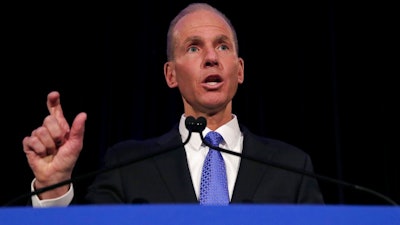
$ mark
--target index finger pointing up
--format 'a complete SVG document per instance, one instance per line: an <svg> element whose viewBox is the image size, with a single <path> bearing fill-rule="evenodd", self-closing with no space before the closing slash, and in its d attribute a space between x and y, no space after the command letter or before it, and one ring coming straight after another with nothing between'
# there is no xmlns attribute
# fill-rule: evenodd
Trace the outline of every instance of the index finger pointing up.
<svg viewBox="0 0 400 225"><path fill-rule="evenodd" d="M62 118L63 118L63 113L62 108L60 102L60 95L58 91L53 91L49 93L47 97L47 106L49 113L59 119Z"/></svg>

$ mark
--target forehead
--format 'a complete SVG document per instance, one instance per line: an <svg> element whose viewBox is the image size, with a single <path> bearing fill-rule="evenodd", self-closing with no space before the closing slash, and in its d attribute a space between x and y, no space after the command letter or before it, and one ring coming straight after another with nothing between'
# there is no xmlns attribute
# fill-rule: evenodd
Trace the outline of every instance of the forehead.
<svg viewBox="0 0 400 225"><path fill-rule="evenodd" d="M214 12L206 10L199 10L186 15L179 20L174 29L174 34L175 38L179 38L179 37L183 38L191 36L199 36L206 35L210 33L214 33L217 35L225 35L232 38L232 31L228 23L224 20L222 16Z"/></svg>

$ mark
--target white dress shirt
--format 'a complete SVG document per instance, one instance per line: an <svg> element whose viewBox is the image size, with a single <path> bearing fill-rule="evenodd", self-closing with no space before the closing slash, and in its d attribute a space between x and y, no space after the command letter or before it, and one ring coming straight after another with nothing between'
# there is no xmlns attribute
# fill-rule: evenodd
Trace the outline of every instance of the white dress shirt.
<svg viewBox="0 0 400 225"><path fill-rule="evenodd" d="M189 142L185 146L185 147L189 168L197 198L199 198L201 177L203 164L209 149L207 146L202 143L199 133L193 132ZM240 130L237 118L234 114L232 120L220 127L215 131L221 134L224 140L220 145L221 148L240 153L242 152L242 148L243 136ZM234 186L236 180L240 162L240 157L222 152L226 167L228 186L230 199L232 197ZM183 143L188 136L189 133L185 126L185 117L182 115L179 126L179 130ZM204 138L210 130L206 127L202 133Z"/></svg>

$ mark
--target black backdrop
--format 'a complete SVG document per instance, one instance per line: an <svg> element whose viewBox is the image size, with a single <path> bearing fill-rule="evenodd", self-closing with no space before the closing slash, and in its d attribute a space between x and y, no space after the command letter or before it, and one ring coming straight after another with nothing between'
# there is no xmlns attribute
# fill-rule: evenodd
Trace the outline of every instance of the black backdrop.
<svg viewBox="0 0 400 225"><path fill-rule="evenodd" d="M280 3L255 1L208 1L226 13L236 27L240 46L240 55L245 59L245 81L234 100L234 112L242 123L258 134L279 139L298 146L310 154L313 160L316 173L336 178L367 187L384 194L399 203L400 199L399 171L396 140L398 132L395 123L397 115L394 111L398 102L394 88L397 71L393 37L397 30L392 6L385 3L318 1L285 1ZM3 30L3 87L1 91L3 120L1 170L0 203L4 204L15 197L28 192L33 177L22 149L22 139L41 124L47 113L46 96L51 89L60 91L65 114L71 123L77 112L88 112L84 146L74 174L79 175L97 169L108 146L127 138L142 139L159 135L167 131L179 118L183 109L179 93L166 87L163 74L166 34L169 22L176 13L191 1L137 1L121 4L69 4L55 3L38 5L38 3L12 4L4 8L7 13ZM320 181L327 204L389 204L375 196L331 183ZM90 178L76 184L77 195L82 197Z"/></svg>

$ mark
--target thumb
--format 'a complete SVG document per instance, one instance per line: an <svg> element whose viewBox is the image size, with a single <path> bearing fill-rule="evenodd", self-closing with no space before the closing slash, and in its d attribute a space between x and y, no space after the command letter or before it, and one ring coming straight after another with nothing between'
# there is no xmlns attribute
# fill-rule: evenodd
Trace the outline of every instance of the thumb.
<svg viewBox="0 0 400 225"><path fill-rule="evenodd" d="M87 114L84 112L80 112L75 118L72 124L71 129L69 135L69 139L71 140L75 140L82 144L84 136L85 127L85 123L87 118Z"/></svg>

